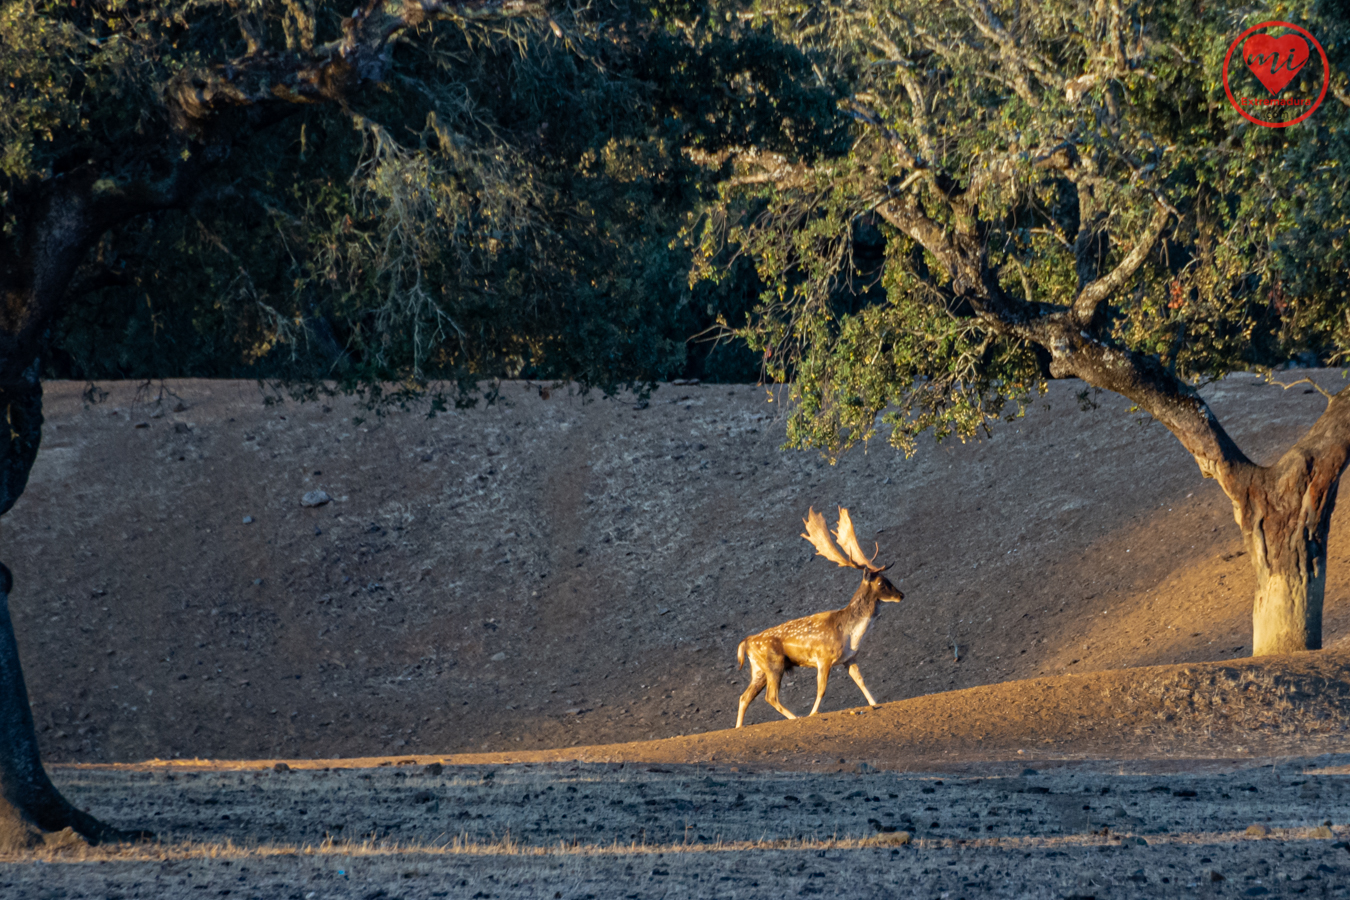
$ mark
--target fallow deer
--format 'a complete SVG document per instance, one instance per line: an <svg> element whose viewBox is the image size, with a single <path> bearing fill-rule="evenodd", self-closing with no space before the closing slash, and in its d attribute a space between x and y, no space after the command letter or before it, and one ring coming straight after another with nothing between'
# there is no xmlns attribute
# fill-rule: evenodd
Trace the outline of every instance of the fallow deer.
<svg viewBox="0 0 1350 900"><path fill-rule="evenodd" d="M841 507L836 533L838 547L832 542L824 517L812 508L804 522L808 531L803 535L816 549L818 554L844 567L862 569L863 580L846 607L792 620L747 638L738 645L737 654L741 669L748 654L752 667L751 684L740 697L736 728L742 727L746 709L760 691L766 689L766 701L788 719L798 718L779 702L779 684L785 670L797 666L817 668L817 697L810 716L817 713L827 686L831 667L844 665L871 707L877 704L863 680L855 658L864 635L877 614L879 602L900 602L904 595L882 573L891 567L877 567L860 551L848 510Z"/></svg>

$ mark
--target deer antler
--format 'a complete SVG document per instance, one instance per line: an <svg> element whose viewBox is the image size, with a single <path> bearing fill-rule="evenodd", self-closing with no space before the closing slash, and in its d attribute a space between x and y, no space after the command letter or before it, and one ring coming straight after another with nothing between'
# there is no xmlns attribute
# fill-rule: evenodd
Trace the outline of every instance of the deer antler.
<svg viewBox="0 0 1350 900"><path fill-rule="evenodd" d="M865 554L860 549L848 510L840 507L838 525L835 535L838 545L849 557L853 566L859 568L869 569L873 568Z"/></svg>
<svg viewBox="0 0 1350 900"><path fill-rule="evenodd" d="M801 536L809 541L816 549L818 554L836 563L842 567L857 567L855 563L837 548L831 539L824 517L811 508L804 522L807 529Z"/></svg>
<svg viewBox="0 0 1350 900"><path fill-rule="evenodd" d="M804 522L807 528L807 533L802 534L817 550L818 554L844 567L858 568L874 572L881 571L861 550L858 544L856 535L848 510L840 507L838 526L834 536L838 546L831 539L824 517L811 508Z"/></svg>

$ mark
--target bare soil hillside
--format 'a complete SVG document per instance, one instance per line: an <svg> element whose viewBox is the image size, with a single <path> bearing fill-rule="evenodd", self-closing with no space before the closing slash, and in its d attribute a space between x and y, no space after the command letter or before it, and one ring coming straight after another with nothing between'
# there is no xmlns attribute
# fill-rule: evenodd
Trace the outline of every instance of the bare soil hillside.
<svg viewBox="0 0 1350 900"><path fill-rule="evenodd" d="M798 534L805 509L849 506L865 543L875 538L908 600L884 609L860 657L871 690L883 702L1021 679L1097 673L1000 689L1080 696L1051 704L1068 724L1092 718L1098 733L1072 732L1106 750L1144 720L1103 720L1113 669L1226 660L1249 652L1252 578L1227 501L1163 428L1108 394L1083 411L1071 384L1060 384L986 443L923 445L912 460L878 444L831 467L814 453L783 452L781 407L763 387L663 386L647 406L507 383L502 404L427 418L421 411L374 416L348 401L267 407L254 384L186 381L146 394L116 383L104 403L85 403L80 384L47 385L47 433L26 495L0 523L0 547L17 580L12 607L46 759L87 762L183 757L289 758L518 751L692 735L730 726L744 681L733 652L741 637L786 619L845 603L857 577L818 558ZM1214 408L1249 455L1267 461L1319 415L1323 398L1239 375L1207 389ZM1350 634L1345 513L1332 521L1326 633L1334 652ZM988 719L903 703L847 721L878 723L904 706L937 730L948 712L961 734L934 737L934 754L956 741L993 740L1000 694L988 694ZM782 731L824 761L811 742L845 718L836 715ZM784 701L804 713L814 695L814 672L790 678ZM862 701L848 679L835 678L822 708L841 711ZM1315 678L1338 685L1346 654L1322 653ZM1241 686L1245 663L1204 670ZM1032 738L1012 731L994 743L1012 753ZM321 489L334 501L304 508L302 495ZM778 718L761 699L747 721Z"/></svg>

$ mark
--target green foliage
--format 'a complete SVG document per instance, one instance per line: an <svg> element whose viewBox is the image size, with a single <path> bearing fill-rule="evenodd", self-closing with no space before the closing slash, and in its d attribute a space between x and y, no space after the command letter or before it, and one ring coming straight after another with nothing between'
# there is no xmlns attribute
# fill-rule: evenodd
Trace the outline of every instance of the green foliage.
<svg viewBox="0 0 1350 900"><path fill-rule="evenodd" d="M484 378L572 379L609 389L684 375L743 380L758 373L744 348L686 343L720 316L740 321L760 288L752 266L720 284L687 285L690 251L677 237L717 176L689 157L753 143L809 158L840 134L828 93L811 84L808 60L764 29L738 22L710 27L693 6L647 8L617 3L554 16L565 36L555 37L553 22L426 22L396 45L388 77L342 102L302 106L236 144L188 204L115 227L95 246L45 352L47 374L64 377L255 376L303 385L325 378L346 389L413 390L440 378L459 383L463 400ZM202 150L178 129L165 92L173 78L271 46L274 58L338 38L347 9L326 2L52 2L8 0L0 10L0 157L0 195L7 234L21 228L22 207L8 197L81 166L95 165L114 186Z"/></svg>
<svg viewBox="0 0 1350 900"><path fill-rule="evenodd" d="M705 215L695 276L716 279L720 262L735 254L752 259L767 287L750 323L737 331L760 353L770 376L793 384L790 443L838 453L889 425L889 441L910 453L919 432L968 439L1020 409L1049 379L1052 348L1036 341L1035 323L1067 312L1082 288L1124 262L1163 203L1173 210L1162 238L1083 332L1094 340L1151 357L1188 383L1299 356L1333 362L1350 359L1350 307L1346 293L1350 119L1343 73L1350 24L1341 5L1309 0L1251 7L1172 0L1127 4L1081 0L930 3L925 0L843 0L810 6L763 4L762 17L811 58L821 78L840 86L838 112L853 121L848 152L815 160L746 158ZM1297 22L1319 38L1331 59L1333 92L1309 120L1282 130L1252 126L1229 105L1220 76L1227 47L1246 27L1274 18ZM981 256L954 266L895 222L917 210L942 233L934 243L961 235ZM1315 58L1287 93L1316 96L1323 68ZM859 266L856 250L880 230L885 263ZM1263 91L1235 56L1237 93ZM998 316L968 299L977 295L1011 297ZM982 287L959 274L978 269L988 281Z"/></svg>

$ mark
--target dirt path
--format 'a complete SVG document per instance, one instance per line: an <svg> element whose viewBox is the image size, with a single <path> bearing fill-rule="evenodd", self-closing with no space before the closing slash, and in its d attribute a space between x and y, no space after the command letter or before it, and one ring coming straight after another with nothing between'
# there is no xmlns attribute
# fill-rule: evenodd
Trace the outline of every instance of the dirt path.
<svg viewBox="0 0 1350 900"><path fill-rule="evenodd" d="M364 767L441 763L456 765L579 762L670 764L707 763L747 770L844 771L949 771L982 764L1015 765L1024 760L1109 760L1116 764L1156 764L1161 760L1217 759L1234 761L1343 752L1350 730L1350 652L1338 650L1212 663L1138 668L1010 682L801 718L661 740L498 753L432 754L337 759L187 760L120 765L129 770L167 766L180 771L222 771L283 763L297 769Z"/></svg>
<svg viewBox="0 0 1350 900"><path fill-rule="evenodd" d="M106 820L157 832L162 843L122 850L51 853L0 864L0 888L6 897L199 896L202 890L252 897L573 897L582 898L861 895L984 897L1340 896L1350 881L1350 756L1264 758L1261 754L1345 749L1346 654L1338 652L1213 664L1144 668L1001 684L813 718L659 741L517 753L322 760L182 760L56 767L54 778L70 798Z"/></svg>

